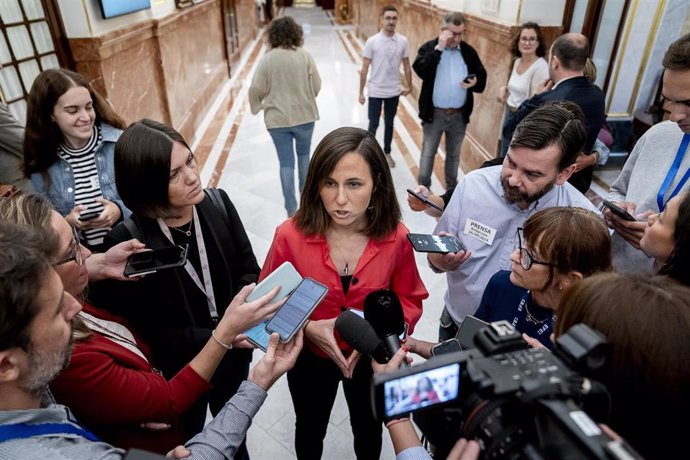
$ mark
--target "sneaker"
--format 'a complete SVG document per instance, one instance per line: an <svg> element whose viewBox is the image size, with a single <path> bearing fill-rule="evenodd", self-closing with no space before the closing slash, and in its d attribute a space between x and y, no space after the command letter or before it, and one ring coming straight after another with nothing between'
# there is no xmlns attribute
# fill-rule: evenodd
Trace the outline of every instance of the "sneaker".
<svg viewBox="0 0 690 460"><path fill-rule="evenodd" d="M395 167L395 162L392 158L391 154L389 153L384 155L388 164L390 168Z"/></svg>

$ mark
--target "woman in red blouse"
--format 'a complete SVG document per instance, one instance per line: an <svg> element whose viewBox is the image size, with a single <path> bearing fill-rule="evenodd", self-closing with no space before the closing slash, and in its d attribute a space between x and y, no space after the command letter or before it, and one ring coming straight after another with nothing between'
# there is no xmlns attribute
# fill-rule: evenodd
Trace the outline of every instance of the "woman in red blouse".
<svg viewBox="0 0 690 460"><path fill-rule="evenodd" d="M409 230L400 222L401 216L390 171L381 148L372 134L362 129L346 127L334 130L319 143L311 160L299 208L296 214L278 227L260 276L261 280L285 261L291 262L302 276L312 278L328 286L329 292L312 315L305 329L305 346L295 366L288 374L288 382L296 414L296 433L295 446L298 459L320 458L331 409L341 380L349 409L354 438L354 449L358 458L379 458L381 447L381 424L374 419L369 402L372 370L369 359L352 350L334 331L336 317L347 308L362 312L366 295L380 289L392 289L400 299L405 319L411 333L422 312L422 301L428 294L418 273L412 248L406 236Z"/></svg>

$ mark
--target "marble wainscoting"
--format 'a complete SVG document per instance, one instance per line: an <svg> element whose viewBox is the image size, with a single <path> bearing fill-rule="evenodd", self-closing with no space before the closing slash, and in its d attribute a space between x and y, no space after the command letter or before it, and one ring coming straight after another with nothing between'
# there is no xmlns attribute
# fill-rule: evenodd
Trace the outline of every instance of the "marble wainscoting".
<svg viewBox="0 0 690 460"><path fill-rule="evenodd" d="M487 71L488 77L486 89L483 93L475 95L474 108L461 153L461 167L463 171L468 172L480 166L486 160L497 156L503 112L503 105L497 98L500 87L506 84L511 70L512 56L510 50L512 37L519 29L519 25L512 25L472 15L465 14L467 29L465 40L476 49ZM449 11L432 5L426 0L393 0L389 1L351 0L352 14L351 19L359 37L365 39L378 31L380 27L379 19L381 8L386 4L393 4L400 11L397 31L408 38L410 46L410 61L414 61L417 51L422 44L438 36L443 18ZM547 48L562 31L562 27L543 27L543 31ZM415 106L421 86L421 80L413 73L413 90L410 100Z"/></svg>
<svg viewBox="0 0 690 460"><path fill-rule="evenodd" d="M178 129L191 144L195 141L196 132L211 105L229 78L229 72L222 17L221 0L208 0L195 6L176 10L162 18L145 20L96 37L69 40L77 71L87 76L99 92L108 98L118 114L129 123L145 117L161 121ZM254 15L246 15L238 27L240 46L244 47L253 41L259 28L253 11ZM247 13L257 6L251 0L236 1L236 8Z"/></svg>

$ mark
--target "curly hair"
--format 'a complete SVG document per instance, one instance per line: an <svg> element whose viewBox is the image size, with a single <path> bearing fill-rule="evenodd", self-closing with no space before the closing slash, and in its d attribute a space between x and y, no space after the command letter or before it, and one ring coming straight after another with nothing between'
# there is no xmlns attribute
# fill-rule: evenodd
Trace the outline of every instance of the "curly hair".
<svg viewBox="0 0 690 460"><path fill-rule="evenodd" d="M274 19L270 24L267 31L268 37L268 44L271 49L280 48L293 50L302 46L303 42L303 31L301 26L295 22L293 18L289 16L282 16L282 17Z"/></svg>
<svg viewBox="0 0 690 460"><path fill-rule="evenodd" d="M519 49L520 36L523 30L530 29L534 30L537 36L538 46L535 54L539 57L545 56L546 52L546 48L544 45L543 35L540 27L537 23L533 22L524 22L520 27L512 39L510 48L512 55L516 58L521 56Z"/></svg>

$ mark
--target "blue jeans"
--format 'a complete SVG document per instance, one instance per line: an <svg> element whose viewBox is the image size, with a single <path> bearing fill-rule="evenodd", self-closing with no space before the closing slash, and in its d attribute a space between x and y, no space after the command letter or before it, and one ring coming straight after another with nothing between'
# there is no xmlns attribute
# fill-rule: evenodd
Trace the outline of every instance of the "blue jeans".
<svg viewBox="0 0 690 460"><path fill-rule="evenodd" d="M460 156L461 145L465 135L466 127L462 111L451 113L446 112L441 109L435 109L432 122L423 122L423 142L419 170L418 183L428 188L430 187L435 155L436 155L442 134L445 134L445 151L446 155L445 164L445 188L449 189L457 185L457 178Z"/></svg>
<svg viewBox="0 0 690 460"><path fill-rule="evenodd" d="M378 128L382 104L384 109L384 153L390 153L393 134L393 125L398 106L399 96L388 98L381 98L369 97L368 113L369 121L368 131L374 135L375 135Z"/></svg>
<svg viewBox="0 0 690 460"><path fill-rule="evenodd" d="M274 128L268 129L276 149L280 165L280 176L285 208L287 212L288 216L293 216L297 209L297 202L295 194L294 178L295 160L295 152L297 156L299 187L300 193L303 189L308 169L311 140L315 123L311 122L295 126L280 128Z"/></svg>

